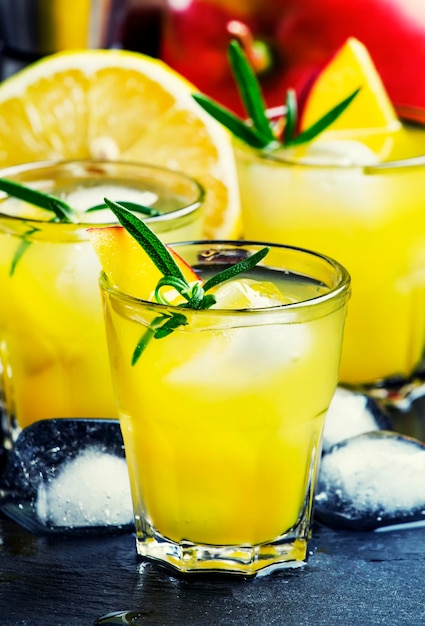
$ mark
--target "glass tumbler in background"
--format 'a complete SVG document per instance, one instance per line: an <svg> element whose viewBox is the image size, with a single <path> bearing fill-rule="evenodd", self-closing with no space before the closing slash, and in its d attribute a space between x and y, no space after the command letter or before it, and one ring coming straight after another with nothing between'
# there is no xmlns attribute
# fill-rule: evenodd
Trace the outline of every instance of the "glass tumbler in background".
<svg viewBox="0 0 425 626"><path fill-rule="evenodd" d="M111 386L104 327L98 283L100 266L85 231L89 225L103 225L115 220L109 211L81 212L87 207L102 204L105 196L116 201L129 201L151 206L162 212L159 216L146 218L153 229L165 241L176 241L200 236L202 225L202 206L204 191L196 181L180 173L150 165L92 161L78 161L17 166L0 172L1 176L58 196L80 212L78 224L53 222L51 213L2 194L0 201L0 287L2 295L0 306L0 398L4 415L6 439L10 444L22 428L40 419L68 417L92 417L117 418L117 413Z"/></svg>
<svg viewBox="0 0 425 626"><path fill-rule="evenodd" d="M342 266L326 257L300 249L273 245L263 262L248 275L252 278L279 286L283 297L279 304L265 308L237 310L224 309L190 310L142 301L119 291L102 274L101 279L110 361L131 484L138 554L167 564L182 572L215 571L252 575L265 568L294 567L305 563L310 528L313 490L321 446L321 436L326 412L336 387L347 298L349 294L349 276ZM262 248L264 244L244 242L197 242L172 246L203 278L229 266ZM141 337L163 316L184 312L188 322L163 339L151 339L136 364L132 365L132 354Z"/></svg>
<svg viewBox="0 0 425 626"><path fill-rule="evenodd" d="M425 156L425 131L422 127L406 126L393 136L379 133L345 138L342 132L331 134L304 153L293 151L269 154L249 148L239 142L235 144L240 186L244 236L305 247L327 254L339 260L350 272L353 291L344 336L340 380L346 385L364 389L391 401L397 388L400 399L411 387L407 382L421 365L425 343Z"/></svg>

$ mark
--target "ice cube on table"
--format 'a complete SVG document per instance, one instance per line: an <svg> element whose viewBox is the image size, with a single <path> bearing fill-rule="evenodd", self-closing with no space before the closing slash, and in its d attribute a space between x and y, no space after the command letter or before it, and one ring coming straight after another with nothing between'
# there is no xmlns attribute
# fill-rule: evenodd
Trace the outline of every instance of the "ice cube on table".
<svg viewBox="0 0 425 626"><path fill-rule="evenodd" d="M331 451L322 457L315 499L315 510L317 519L332 527L370 530L395 524L403 524L420 521L425 523L425 445L418 440L389 431L381 431L363 434L346 440L342 443L333 447Z"/></svg>
<svg viewBox="0 0 425 626"><path fill-rule="evenodd" d="M101 526L110 525L119 526L131 523L133 517L127 467L125 459L106 453L97 447L91 446L79 452L77 456L63 463L56 477L39 484L36 505L37 514L44 523L67 527Z"/></svg>
<svg viewBox="0 0 425 626"><path fill-rule="evenodd" d="M346 439L368 432L380 430L392 430L389 418L374 400L366 395L361 393L349 390L343 387L338 387L333 398L327 414L323 436L323 452L329 451L332 446Z"/></svg>
<svg viewBox="0 0 425 626"><path fill-rule="evenodd" d="M9 517L29 530L38 534L83 534L113 532L130 532L134 525L123 441L118 420L83 418L43 419L23 429L7 457L4 471L0 479L0 510ZM75 478L74 486L69 479L72 472ZM98 491L98 499L94 499L92 490Z"/></svg>

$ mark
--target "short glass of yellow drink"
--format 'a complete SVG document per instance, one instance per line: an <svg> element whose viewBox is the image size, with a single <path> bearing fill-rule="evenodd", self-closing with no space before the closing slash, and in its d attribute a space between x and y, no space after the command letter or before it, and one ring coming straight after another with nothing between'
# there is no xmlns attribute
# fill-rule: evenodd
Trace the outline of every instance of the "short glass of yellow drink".
<svg viewBox="0 0 425 626"><path fill-rule="evenodd" d="M7 169L0 173L2 177L59 197L75 209L74 219L66 223L58 221L56 214L1 193L0 205L0 394L7 445L11 444L22 428L40 419L69 417L116 418L117 414L111 385L98 279L100 265L87 236L87 224L109 224L116 219L107 209L85 212L88 207L102 205L105 196L117 200L148 206L153 215L144 217L164 241L179 240L200 236L202 224L202 206L204 191L196 181L180 173L148 165L93 161L31 164Z"/></svg>
<svg viewBox="0 0 425 626"><path fill-rule="evenodd" d="M267 154L240 144L236 148L243 218L244 236L302 246L328 254L340 261L350 271L353 291L345 331L340 375L341 383L366 389L393 402L410 390L409 380L421 365L425 344L425 156L425 132L423 128L405 125L392 135L356 136L356 142L339 134L319 142L306 153L284 151ZM367 146L373 143L388 151L385 162L379 162Z"/></svg>
<svg viewBox="0 0 425 626"><path fill-rule="evenodd" d="M100 278L113 383L124 441L133 500L138 554L158 561L182 572L222 572L251 575L282 567L296 567L305 563L310 529L313 491L321 447L321 435L326 413L337 384L340 353L350 280L345 268L330 258L297 248L272 245L266 257L256 267L216 288L214 306L202 310L148 301L123 292L103 273ZM254 242L205 242L173 244L173 249L203 280L249 257L266 245ZM154 330L184 315L167 336L153 337ZM135 362L135 348L143 338L144 350Z"/></svg>

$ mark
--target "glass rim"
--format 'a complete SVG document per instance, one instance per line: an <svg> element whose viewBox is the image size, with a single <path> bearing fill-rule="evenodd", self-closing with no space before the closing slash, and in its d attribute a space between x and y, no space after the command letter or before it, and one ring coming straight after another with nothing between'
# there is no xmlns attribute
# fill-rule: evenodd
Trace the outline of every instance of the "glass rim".
<svg viewBox="0 0 425 626"><path fill-rule="evenodd" d="M284 148L274 151L268 151L267 148L258 148L249 146L239 139L234 138L240 149L244 148L245 150L252 151L259 159L279 164L283 164L289 167L302 167L313 170L320 170L325 169L346 171L351 169L362 170L364 174L371 175L376 175L388 173L394 170L401 171L425 167L425 153L400 159L379 162L375 164L350 163L346 164L342 163L322 163L314 162L307 157L302 159L293 157L284 154ZM270 120L274 117L285 115L287 106L283 105L267 109L266 113ZM340 131L332 131L328 134L330 139L348 139L355 140L356 137L346 135L348 131L342 130ZM425 131L425 125L408 118L402 118L400 121L403 125ZM376 136L388 134L383 131L376 131L365 129L362 133L360 129L357 133L358 137L372 136Z"/></svg>
<svg viewBox="0 0 425 626"><path fill-rule="evenodd" d="M202 316L214 314L220 317L249 316L249 317L275 314L285 312L295 312L313 307L316 308L330 302L335 302L343 299L341 306L348 300L351 290L351 277L347 269L335 259L319 252L296 246L252 240L216 240L207 239L203 240L191 240L167 244L178 252L178 247L189 246L193 247L197 246L204 247L212 246L253 247L260 249L267 247L303 254L324 263L333 270L338 278L335 286L331 287L324 293L301 301L260 308L226 309L215 308L205 309L195 309L183 308L176 305L168 305L136 297L111 284L103 269L99 276L99 283L101 290L107 292L117 299L135 307L147 307L160 311L183 312L188 315L192 314ZM257 266L274 269L272 265L267 265L267 257ZM285 271L283 267L278 270Z"/></svg>
<svg viewBox="0 0 425 626"><path fill-rule="evenodd" d="M306 169L317 170L335 170L346 171L355 169L362 170L364 174L371 175L380 175L394 171L403 171L415 169L425 168L425 154L392 161L384 161L375 165L356 164L318 163L310 161L307 159L298 159L287 157L283 157L277 154L269 153L264 150L253 148L260 159L271 162L284 164L290 167L302 167Z"/></svg>
<svg viewBox="0 0 425 626"><path fill-rule="evenodd" d="M20 174L48 171L57 168L65 170L73 166L85 166L92 165L102 167L112 167L133 169L139 171L153 172L170 176L193 185L196 197L191 201L176 209L157 216L144 216L143 220L152 223L166 223L172 220L187 217L201 208L206 196L206 191L200 182L190 175L164 166L149 163L120 160L114 160L83 158L81 159L55 159L18 164L4 168L0 168L0 177L5 178L14 177ZM60 227L65 230L79 230L91 227L97 227L119 225L118 220L108 221L94 221L73 223L63 222L52 222L48 220L6 213L1 210L2 203L12 197L5 192L0 191L0 219L8 219L17 223L21 222L48 225L49 229L53 226L56 230Z"/></svg>

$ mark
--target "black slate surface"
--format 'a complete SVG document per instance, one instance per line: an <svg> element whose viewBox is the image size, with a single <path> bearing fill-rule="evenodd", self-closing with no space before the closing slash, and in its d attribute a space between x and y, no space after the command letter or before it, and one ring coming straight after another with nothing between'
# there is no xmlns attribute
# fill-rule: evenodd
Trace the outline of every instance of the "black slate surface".
<svg viewBox="0 0 425 626"><path fill-rule="evenodd" d="M130 533L87 537L32 534L0 513L0 626L94 626L98 618L107 614L129 611L128 618L114 618L109 624L131 624L137 626L364 626L425 626L425 528L371 532L336 530L315 523L309 561L303 569L274 573L264 578L248 579L225 576L177 576L155 564L137 559L134 538ZM425 440L425 397L416 402L410 411L395 415L394 430ZM0 449L0 471L5 463Z"/></svg>
<svg viewBox="0 0 425 626"><path fill-rule="evenodd" d="M133 611L133 621L113 623L168 626L207 625L247 625L324 626L425 625L425 529L398 530L382 533L337 531L321 526L315 526L309 561L305 568L286 573L278 572L263 578L243 579L225 576L202 576L178 577L152 563L137 561L133 535L90 537L50 537L33 535L5 517L0 517L0 626L92 626L100 616L114 612Z"/></svg>

